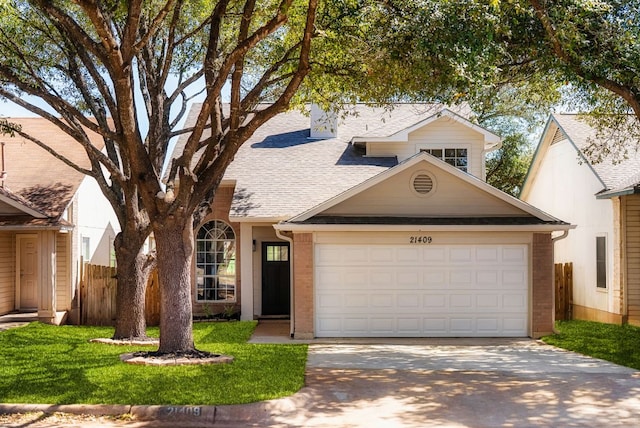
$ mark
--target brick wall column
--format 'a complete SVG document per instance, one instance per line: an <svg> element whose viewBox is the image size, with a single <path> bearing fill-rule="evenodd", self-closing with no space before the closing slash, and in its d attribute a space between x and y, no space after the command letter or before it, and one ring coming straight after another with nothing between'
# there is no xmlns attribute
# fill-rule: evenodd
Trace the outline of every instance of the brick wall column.
<svg viewBox="0 0 640 428"><path fill-rule="evenodd" d="M294 339L310 339L315 337L314 328L314 311L313 266L313 233L294 233L293 238L293 247L294 255L293 259L294 303Z"/></svg>
<svg viewBox="0 0 640 428"><path fill-rule="evenodd" d="M554 280L553 269L554 265L553 254L553 244L550 233L533 233L532 256L532 337L537 338L552 333L554 325Z"/></svg>

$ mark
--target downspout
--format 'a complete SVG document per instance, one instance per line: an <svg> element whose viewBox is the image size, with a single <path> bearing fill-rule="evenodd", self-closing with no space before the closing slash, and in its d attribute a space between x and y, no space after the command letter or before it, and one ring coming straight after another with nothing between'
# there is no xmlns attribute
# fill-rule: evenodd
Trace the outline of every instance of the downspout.
<svg viewBox="0 0 640 428"><path fill-rule="evenodd" d="M295 314L294 311L294 278L293 271L294 265L293 261L294 259L293 242L293 238L282 234L282 233L279 229L275 229L276 235L279 239L289 242L290 246L289 254L290 270L290 337L293 338L294 336Z"/></svg>
<svg viewBox="0 0 640 428"><path fill-rule="evenodd" d="M564 239L568 236L569 230L567 229L568 230L564 230L562 234L558 236L551 239L552 243L554 243L560 240Z"/></svg>

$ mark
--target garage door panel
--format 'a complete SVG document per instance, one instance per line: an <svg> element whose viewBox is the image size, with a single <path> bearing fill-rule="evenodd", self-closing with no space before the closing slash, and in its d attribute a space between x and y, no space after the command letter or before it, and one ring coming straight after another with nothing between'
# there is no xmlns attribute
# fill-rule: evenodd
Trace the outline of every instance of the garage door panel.
<svg viewBox="0 0 640 428"><path fill-rule="evenodd" d="M446 262L447 258L447 253L446 248L442 247L434 247L430 246L428 247L423 247L422 251L423 255L422 260L431 264L435 264L439 262L442 263Z"/></svg>
<svg viewBox="0 0 640 428"><path fill-rule="evenodd" d="M345 333L349 336L362 336L370 333L370 326L369 322L368 317L364 316L360 317L355 317L351 316L345 318L343 322L343 326Z"/></svg>
<svg viewBox="0 0 640 428"><path fill-rule="evenodd" d="M498 333L501 329L501 320L494 318L484 318L480 317L476 319L477 333L480 333L484 335L493 335Z"/></svg>
<svg viewBox="0 0 640 428"><path fill-rule="evenodd" d="M389 270L375 269L369 271L370 279L370 290L384 290L394 286L396 282L395 276L396 278L395 272L390 272Z"/></svg>
<svg viewBox="0 0 640 428"><path fill-rule="evenodd" d="M508 316L503 318L503 331L508 334L512 334L517 335L522 330L526 329L527 321L525 317L520 316L508 317Z"/></svg>
<svg viewBox="0 0 640 428"><path fill-rule="evenodd" d="M423 278L424 282L423 283L427 289L432 288L441 288L446 286L448 279L448 271L441 269L429 269L424 271Z"/></svg>
<svg viewBox="0 0 640 428"><path fill-rule="evenodd" d="M469 294L453 294L449 296L449 309L454 310L459 310L463 309L468 310L474 308L473 301L473 296Z"/></svg>
<svg viewBox="0 0 640 428"><path fill-rule="evenodd" d="M528 261L526 245L414 245L383 246L317 244L315 261L316 309L316 335L320 337L444 336L526 336L528 323Z"/></svg>
<svg viewBox="0 0 640 428"><path fill-rule="evenodd" d="M396 288L405 289L407 288L412 289L422 289L422 271L418 269L404 269L398 272L397 271L396 282Z"/></svg>
<svg viewBox="0 0 640 428"><path fill-rule="evenodd" d="M527 308L526 297L521 294L506 294L502 296L503 302L502 306L505 311L522 311Z"/></svg>
<svg viewBox="0 0 640 428"><path fill-rule="evenodd" d="M370 306L369 301L369 296L366 294L356 294L348 293L344 295L344 309L350 310L360 308L367 308Z"/></svg>
<svg viewBox="0 0 640 428"><path fill-rule="evenodd" d="M449 331L454 335L473 336L475 332L474 325L475 327L474 319L470 317L459 317L451 316L449 323Z"/></svg>
<svg viewBox="0 0 640 428"><path fill-rule="evenodd" d="M387 247L370 247L369 252L368 261L373 262L379 264L385 264L394 261L395 257L395 252L393 248Z"/></svg>
<svg viewBox="0 0 640 428"><path fill-rule="evenodd" d="M395 255L395 261L399 263L412 265L416 265L421 259L421 253L418 248L414 247L410 247L408 248L397 248Z"/></svg>
<svg viewBox="0 0 640 428"><path fill-rule="evenodd" d="M495 287L499 282L500 273L496 268L489 270L481 270L476 272L476 279L475 283L478 289L479 288L487 287L491 288Z"/></svg>
<svg viewBox="0 0 640 428"><path fill-rule="evenodd" d="M397 323L397 331L396 331L398 335L407 336L419 335L421 332L421 317L417 316L413 317L408 317L404 316L398 318Z"/></svg>
<svg viewBox="0 0 640 428"><path fill-rule="evenodd" d="M448 322L447 318L443 317L425 317L423 320L423 331L426 336L443 336L448 334Z"/></svg>
<svg viewBox="0 0 640 428"><path fill-rule="evenodd" d="M460 247L449 247L449 257L448 261L452 263L468 263L473 261L473 249L470 247L462 246Z"/></svg>
<svg viewBox="0 0 640 428"><path fill-rule="evenodd" d="M343 308L343 296L340 294L322 294L317 297L317 303L316 301L319 310L326 312L333 308L340 310L344 309Z"/></svg>
<svg viewBox="0 0 640 428"><path fill-rule="evenodd" d="M526 248L522 246L511 246L507 247L502 247L502 263L509 264L527 264L526 253Z"/></svg>
<svg viewBox="0 0 640 428"><path fill-rule="evenodd" d="M470 270L453 270L449 276L449 280L450 288L453 289L461 287L467 287L474 282L474 272Z"/></svg>
<svg viewBox="0 0 640 428"><path fill-rule="evenodd" d="M393 308L394 306L395 294L374 294L370 296L370 303L373 308Z"/></svg>
<svg viewBox="0 0 640 428"><path fill-rule="evenodd" d="M527 283L526 272L519 270L503 270L501 277L504 288L516 288L520 289Z"/></svg>
<svg viewBox="0 0 640 428"><path fill-rule="evenodd" d="M484 247L476 248L476 261L484 263L495 263L499 262L499 247L488 246L490 247Z"/></svg>
<svg viewBox="0 0 640 428"><path fill-rule="evenodd" d="M432 311L434 310L441 309L442 312L448 310L448 296L445 294L427 294L423 296L424 308L428 309Z"/></svg>
<svg viewBox="0 0 640 428"><path fill-rule="evenodd" d="M386 318L372 318L370 326L372 333L378 335L391 336L395 334L396 330L395 326L397 321L391 317Z"/></svg>
<svg viewBox="0 0 640 428"><path fill-rule="evenodd" d="M421 294L398 294L396 300L397 298L397 307L399 310L414 309L420 307L421 299Z"/></svg>
<svg viewBox="0 0 640 428"><path fill-rule="evenodd" d="M492 294L486 295L476 295L476 308L480 310L498 310L502 308L500 304L501 300L499 296Z"/></svg>

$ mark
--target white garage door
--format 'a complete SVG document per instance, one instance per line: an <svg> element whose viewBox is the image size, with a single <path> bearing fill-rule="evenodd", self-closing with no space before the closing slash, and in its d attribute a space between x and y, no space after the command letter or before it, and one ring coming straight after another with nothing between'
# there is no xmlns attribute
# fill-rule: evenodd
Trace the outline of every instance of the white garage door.
<svg viewBox="0 0 640 428"><path fill-rule="evenodd" d="M317 337L517 337L526 336L528 331L528 258L526 245L349 245L317 244L315 256L315 328Z"/></svg>

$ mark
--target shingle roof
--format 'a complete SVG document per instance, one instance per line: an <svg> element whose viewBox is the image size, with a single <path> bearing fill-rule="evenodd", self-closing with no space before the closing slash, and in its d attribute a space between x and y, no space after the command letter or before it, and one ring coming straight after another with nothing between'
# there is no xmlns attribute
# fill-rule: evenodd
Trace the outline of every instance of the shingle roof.
<svg viewBox="0 0 640 428"><path fill-rule="evenodd" d="M295 109L276 116L259 129L239 150L223 179L236 181L235 197L229 214L233 217L275 218L288 218L305 211L335 196L397 164L397 158L385 158L363 157L363 150L350 143L354 136L389 136L434 115L444 107L425 104L398 104L390 109L358 104L349 108L347 116L339 116L337 137L323 140L310 139L310 118ZM201 105L194 105L184 127L192 125ZM181 153L186 140L185 135L178 141L174 153ZM462 114L467 112L464 107L455 110Z"/></svg>
<svg viewBox="0 0 640 428"><path fill-rule="evenodd" d="M306 210L397 164L396 158L380 158L362 157L362 152L349 142L353 136L365 128L367 123L376 124L372 110L362 109L357 117L350 116L339 122L337 138L323 140L309 139L310 119L295 110L274 117L240 148L233 162L226 171L225 179L236 180L236 192L231 210L231 216L247 217L287 218Z"/></svg>
<svg viewBox="0 0 640 428"><path fill-rule="evenodd" d="M629 151L628 159L621 160L610 157L606 157L602 162L591 162L584 154L585 148L593 141L598 141L597 132L578 115L572 114L554 114L552 117L561 129L583 155L585 161L589 163L593 170L606 188L602 190L617 191L640 183L640 153L635 151L635 146L639 142L633 141L629 142L634 145L634 149Z"/></svg>
<svg viewBox="0 0 640 428"><path fill-rule="evenodd" d="M84 175L74 170L32 142L17 135L13 137L6 135L0 135L0 142L5 142L5 168L7 175L4 181L5 190L29 202L31 207L51 218L58 219L71 201L84 177ZM42 118L7 118L9 122L16 123L22 126L23 131L39 139L58 152L84 167L90 167L89 161L84 150L70 137L49 121ZM102 138L96 134L89 133L94 145L101 149L104 145Z"/></svg>

